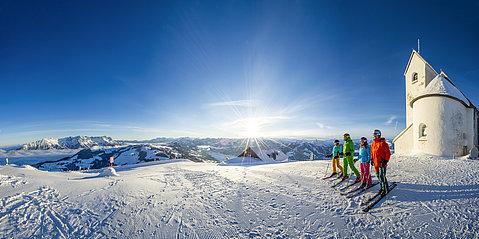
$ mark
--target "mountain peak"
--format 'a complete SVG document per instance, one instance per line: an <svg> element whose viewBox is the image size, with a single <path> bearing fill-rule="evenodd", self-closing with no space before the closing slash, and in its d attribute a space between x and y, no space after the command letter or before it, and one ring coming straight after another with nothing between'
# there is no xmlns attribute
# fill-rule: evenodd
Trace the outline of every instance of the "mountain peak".
<svg viewBox="0 0 479 239"><path fill-rule="evenodd" d="M93 136L95 137L87 136L70 136L66 137L57 139L49 138L45 138L25 144L20 147L21 150L37 150L60 149L69 149L90 148L96 146L114 146L119 144L110 137L104 136Z"/></svg>

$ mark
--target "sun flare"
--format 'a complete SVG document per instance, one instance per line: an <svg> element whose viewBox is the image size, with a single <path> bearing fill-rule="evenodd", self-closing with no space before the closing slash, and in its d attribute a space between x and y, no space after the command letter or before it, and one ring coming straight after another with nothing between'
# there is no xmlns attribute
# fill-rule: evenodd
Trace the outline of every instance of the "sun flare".
<svg viewBox="0 0 479 239"><path fill-rule="evenodd" d="M245 120L243 126L243 132L245 136L251 138L255 138L259 137L260 129L261 128L259 120L255 118L249 118Z"/></svg>

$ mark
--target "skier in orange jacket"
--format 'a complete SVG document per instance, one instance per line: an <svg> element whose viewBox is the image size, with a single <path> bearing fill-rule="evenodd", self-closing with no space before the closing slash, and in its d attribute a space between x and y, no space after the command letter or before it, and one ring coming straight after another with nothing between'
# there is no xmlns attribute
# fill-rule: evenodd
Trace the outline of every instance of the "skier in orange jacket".
<svg viewBox="0 0 479 239"><path fill-rule="evenodd" d="M381 137L381 131L377 129L374 132L374 138L373 142L371 146L371 156L373 165L378 179L379 179L381 188L380 191L381 194L384 195L389 192L389 187L386 176L386 172L387 164L390 158L390 153L389 146L385 139Z"/></svg>

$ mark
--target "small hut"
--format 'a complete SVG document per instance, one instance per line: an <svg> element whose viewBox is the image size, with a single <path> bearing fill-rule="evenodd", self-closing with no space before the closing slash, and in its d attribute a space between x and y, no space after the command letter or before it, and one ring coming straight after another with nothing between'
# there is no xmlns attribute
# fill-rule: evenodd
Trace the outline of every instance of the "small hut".
<svg viewBox="0 0 479 239"><path fill-rule="evenodd" d="M240 155L237 156L240 157L245 157L256 158L260 160L262 159L251 149L252 148L248 146Z"/></svg>

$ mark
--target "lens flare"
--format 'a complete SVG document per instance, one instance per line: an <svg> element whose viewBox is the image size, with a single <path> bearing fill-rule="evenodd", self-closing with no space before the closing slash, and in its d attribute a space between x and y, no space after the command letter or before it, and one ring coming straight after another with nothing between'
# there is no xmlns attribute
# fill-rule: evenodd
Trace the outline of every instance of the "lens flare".
<svg viewBox="0 0 479 239"><path fill-rule="evenodd" d="M243 127L242 125L243 130L242 134L247 137L250 138L256 138L260 136L260 132L261 126L259 120L255 118L249 118L245 120L244 119Z"/></svg>

